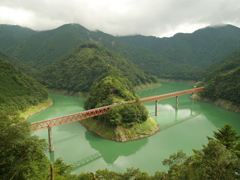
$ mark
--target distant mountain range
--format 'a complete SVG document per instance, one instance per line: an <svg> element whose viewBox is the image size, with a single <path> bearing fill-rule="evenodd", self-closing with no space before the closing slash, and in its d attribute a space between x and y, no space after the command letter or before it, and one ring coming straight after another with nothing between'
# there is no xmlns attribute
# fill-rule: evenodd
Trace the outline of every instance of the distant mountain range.
<svg viewBox="0 0 240 180"><path fill-rule="evenodd" d="M91 31L78 24L67 24L52 30L44 31L36 31L18 26L4 25L0 25L0 49L9 56L13 57L30 66L36 69L42 69L56 61L65 55L80 44L88 42L96 43L121 54L138 66L148 72L159 77L178 79L197 79L201 78L202 71L219 61L240 47L240 28L229 25L214 27L208 27L198 30L193 33L187 34L180 33L170 38L159 38L151 36L144 36L138 35L134 36L116 37L100 31ZM196 73L195 77L192 72Z"/></svg>
<svg viewBox="0 0 240 180"><path fill-rule="evenodd" d="M207 27L196 31L190 34L179 33L170 38L160 38L149 36L140 36L142 35L118 37L125 42L134 46L139 47L150 49L156 53L178 64L185 64L190 65L195 68L206 68L225 57L226 55L231 53L235 50L240 47L240 28L230 25L224 25L226 26Z"/></svg>

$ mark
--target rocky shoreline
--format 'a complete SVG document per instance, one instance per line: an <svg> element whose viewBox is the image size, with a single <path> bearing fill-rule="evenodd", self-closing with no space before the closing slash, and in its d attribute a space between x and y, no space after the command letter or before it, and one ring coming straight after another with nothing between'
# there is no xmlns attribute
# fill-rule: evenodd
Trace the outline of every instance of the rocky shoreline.
<svg viewBox="0 0 240 180"><path fill-rule="evenodd" d="M191 97L195 100L203 102L210 103L225 109L231 111L235 112L240 113L240 106L236 106L238 105L233 104L233 102L227 100L221 99L215 99L217 100L210 98L203 98L199 96L196 94L193 95L195 96Z"/></svg>

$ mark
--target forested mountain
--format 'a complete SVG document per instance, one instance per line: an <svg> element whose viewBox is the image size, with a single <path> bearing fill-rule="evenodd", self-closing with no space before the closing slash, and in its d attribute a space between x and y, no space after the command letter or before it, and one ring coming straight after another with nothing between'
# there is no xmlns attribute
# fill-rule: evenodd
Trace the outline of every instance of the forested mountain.
<svg viewBox="0 0 240 180"><path fill-rule="evenodd" d="M32 35L33 34L37 33L37 32L31 29L15 25L8 25L0 24L0 50L6 51L8 48L12 46L17 44L17 43L21 41L27 37Z"/></svg>
<svg viewBox="0 0 240 180"><path fill-rule="evenodd" d="M230 25L225 26L207 27L196 31L190 34L179 33L172 37L168 38L159 38L151 36L140 36L142 35L131 36L117 37L129 44L140 47L149 49L162 56L168 59L177 64L188 67L191 69L201 69L209 67L237 49L240 48L240 28Z"/></svg>
<svg viewBox="0 0 240 180"><path fill-rule="evenodd" d="M26 33L25 38L14 43L6 44L4 48L0 46L4 52L37 69L41 69L52 63L82 43L89 42L97 43L107 48L118 52L143 69L154 75L160 77L178 79L190 79L197 80L201 79L202 71L207 68L216 63L224 57L240 47L240 29L230 25L213 27L209 27L198 30L193 33L187 34L180 33L170 38L160 38L149 36L140 36L142 35L119 37L115 37L100 31L91 31L78 24L66 24L55 29L44 31L34 31L30 33ZM15 37L18 32L13 30L9 31L9 36ZM0 40L4 37L0 32Z"/></svg>
<svg viewBox="0 0 240 180"><path fill-rule="evenodd" d="M228 100L237 104L240 105L240 49L236 50L236 51L225 58L217 64L212 67L211 66L208 70L209 73L206 76L204 82L205 86L205 90L204 91L200 93L203 97L207 97L215 99L223 99Z"/></svg>
<svg viewBox="0 0 240 180"><path fill-rule="evenodd" d="M31 66L27 65L21 61L15 58L10 57L6 54L4 52L0 51L0 58L1 58L10 62L17 68L21 70L26 74L30 76L36 76L37 71L33 68Z"/></svg>
<svg viewBox="0 0 240 180"><path fill-rule="evenodd" d="M10 114L19 110L23 110L28 107L32 105L36 105L41 102L42 102L48 98L48 94L47 91L42 85L32 78L29 77L14 67L11 63L0 58L0 111L6 112Z"/></svg>
<svg viewBox="0 0 240 180"><path fill-rule="evenodd" d="M56 29L44 31L40 31L33 36L28 37L18 44L8 49L7 53L14 57L16 57L27 64L35 68L40 69L50 64L62 56L67 53L78 45L86 41L87 40L83 40L88 32L88 30L83 27L79 25L64 25Z"/></svg>
<svg viewBox="0 0 240 180"><path fill-rule="evenodd" d="M129 59L129 60L142 67L146 66L146 61L152 61L158 63L154 65L159 65L162 63L166 64L171 62L162 58L151 51L146 49L134 47L125 43L113 36L99 31L91 31L78 24L66 24L55 29L46 31L42 31L38 32L32 36L26 38L15 46L9 46L6 53L16 58L37 69L41 69L54 62L61 57L79 45L85 42L90 42L97 43L110 49L119 52ZM164 70L164 68L161 69Z"/></svg>
<svg viewBox="0 0 240 180"><path fill-rule="evenodd" d="M121 55L115 52L94 43L88 43L80 45L65 56L43 70L42 69L39 81L49 88L54 89L58 89L71 91L76 92L88 92L94 82L94 81L98 81L105 77L113 70L118 71L134 85L132 86L137 86L149 83L156 83L157 79L153 76L143 71L136 66Z"/></svg>

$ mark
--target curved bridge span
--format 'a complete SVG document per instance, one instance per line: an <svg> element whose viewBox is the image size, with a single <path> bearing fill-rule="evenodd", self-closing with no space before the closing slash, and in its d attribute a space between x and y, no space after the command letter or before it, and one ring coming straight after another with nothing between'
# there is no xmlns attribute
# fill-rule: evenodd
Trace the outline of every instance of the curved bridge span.
<svg viewBox="0 0 240 180"><path fill-rule="evenodd" d="M30 128L31 132L32 132L44 129L51 128L55 126L57 126L68 123L81 120L100 115L105 113L112 107L123 104L124 103L133 103L137 101L135 100L130 100L132 101L127 101L119 103L116 103L112 105L102 107L89 110L77 113L55 118L42 121L36 122L30 124ZM157 102L160 100L169 98L173 97L177 97L181 95L194 93L200 91L204 90L204 87L200 87L202 88L196 88L182 91L171 93L160 95L142 98L139 100L143 103L147 103L155 101L156 103L156 110L157 108ZM176 98L176 109L178 101ZM154 112L156 112L155 115L157 115L157 110Z"/></svg>

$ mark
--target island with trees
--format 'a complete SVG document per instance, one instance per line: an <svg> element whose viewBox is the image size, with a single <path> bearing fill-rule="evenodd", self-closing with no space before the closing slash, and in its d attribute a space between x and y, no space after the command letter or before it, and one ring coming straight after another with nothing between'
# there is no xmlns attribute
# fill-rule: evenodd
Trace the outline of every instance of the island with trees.
<svg viewBox="0 0 240 180"><path fill-rule="evenodd" d="M99 82L95 82L90 91L88 98L85 102L85 109L91 109L105 106L113 104L117 105L109 109L107 113L91 118L82 120L81 123L88 129L105 138L113 140L122 142L126 141L133 140L145 137L155 134L159 129L159 124L149 116L148 111L144 105L140 102L139 98L134 91L132 83L125 78L118 69L114 68L109 68L107 72L103 74L103 78ZM126 103L131 100L136 100L136 103Z"/></svg>

